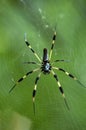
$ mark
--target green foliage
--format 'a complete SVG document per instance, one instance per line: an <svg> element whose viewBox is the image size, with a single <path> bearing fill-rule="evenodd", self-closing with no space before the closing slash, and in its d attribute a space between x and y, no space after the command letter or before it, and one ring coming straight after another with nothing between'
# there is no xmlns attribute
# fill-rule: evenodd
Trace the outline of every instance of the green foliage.
<svg viewBox="0 0 86 130"><path fill-rule="evenodd" d="M38 66L32 65L26 65L22 62L29 61L38 61L31 52L26 46L24 42L24 33L27 32L27 38L30 43L40 57L42 57L42 51L44 47L50 49L51 43L52 38L55 26L56 26L57 30L57 37L54 50L53 52L52 61L56 59L65 59L71 61L67 63L57 63L54 65L61 67L75 75L86 87L86 77L85 79L86 74L85 70L86 66L86 21L86 1L84 0L81 1L79 0L74 1L74 0L40 0L33 1L29 0L19 0L21 1L15 0L16 1L10 0L1 0L0 3L0 130L54 130L85 130L86 128L86 89L82 88L81 86L71 79L63 74L64 73L57 72L59 79L64 89L67 100L70 107L70 111L68 111L66 107L55 80L54 80L52 75L42 76L38 84L36 99L36 113L35 117L33 111L32 96L32 92L34 85L35 77L37 76L37 72L33 74L17 86L16 87L13 92L9 94L9 90L14 84L14 79L15 81L22 76L27 72L37 67Z"/></svg>

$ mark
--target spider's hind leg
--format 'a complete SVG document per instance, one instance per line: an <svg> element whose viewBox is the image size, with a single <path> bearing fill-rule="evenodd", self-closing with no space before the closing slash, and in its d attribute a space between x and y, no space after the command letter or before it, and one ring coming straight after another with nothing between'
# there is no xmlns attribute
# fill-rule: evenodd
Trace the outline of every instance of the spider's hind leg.
<svg viewBox="0 0 86 130"><path fill-rule="evenodd" d="M69 111L69 107L66 99L65 96L63 89L59 81L57 76L54 72L53 69L51 72L56 80L57 83L60 91L64 99L66 105Z"/></svg>
<svg viewBox="0 0 86 130"><path fill-rule="evenodd" d="M49 60L51 59L52 53L54 46L56 38L56 28L52 39L52 43L50 51Z"/></svg>
<svg viewBox="0 0 86 130"><path fill-rule="evenodd" d="M26 32L25 35L25 42L26 44L30 49L35 56L39 61L40 63L41 61L41 60L37 54L33 49L30 44L27 40L26 36Z"/></svg>

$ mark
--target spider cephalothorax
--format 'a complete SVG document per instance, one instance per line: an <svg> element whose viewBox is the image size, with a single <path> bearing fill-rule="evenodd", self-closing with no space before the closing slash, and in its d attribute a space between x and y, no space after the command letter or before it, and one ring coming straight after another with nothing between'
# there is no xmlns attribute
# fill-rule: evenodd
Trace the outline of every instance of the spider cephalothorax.
<svg viewBox="0 0 86 130"><path fill-rule="evenodd" d="M37 54L33 49L28 41L27 40L25 35L25 42L28 47L29 47L32 52L36 57L38 59L39 63L33 62L26 62L24 63L31 64L36 64L40 67L38 68L37 68L28 72L22 77L18 80L10 90L9 92L11 92L15 87L17 85L22 81L28 76L33 73L37 71L40 71L38 75L35 80L35 85L33 91L32 98L33 96L34 111L35 113L35 106L34 101L35 103L35 98L37 87L38 80L40 79L41 73L47 74L51 73L55 79L58 85L60 91L64 99L66 105L69 110L69 107L66 100L63 89L58 79L58 77L56 73L53 71L56 70L60 71L64 73L71 78L75 80L84 87L84 86L76 77L64 70L64 69L53 66L53 65L54 64L50 63L52 54L52 52L56 38L56 30L55 30L52 41L52 43L49 56L48 58L48 53L46 48L43 49L43 59L41 60L39 56ZM59 62L65 62L65 60L56 60L52 63Z"/></svg>

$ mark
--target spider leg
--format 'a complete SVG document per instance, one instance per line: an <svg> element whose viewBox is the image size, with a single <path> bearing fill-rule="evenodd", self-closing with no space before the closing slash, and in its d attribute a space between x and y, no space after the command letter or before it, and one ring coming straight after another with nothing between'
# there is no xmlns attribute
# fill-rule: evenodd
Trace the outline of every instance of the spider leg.
<svg viewBox="0 0 86 130"><path fill-rule="evenodd" d="M26 33L25 36L25 42L26 44L30 49L39 61L40 63L41 61L41 60L34 50L33 49L28 41L27 42Z"/></svg>
<svg viewBox="0 0 86 130"><path fill-rule="evenodd" d="M38 68L36 69L35 69L26 73L24 76L19 79L9 91L9 94L16 86L17 85L26 78L26 77L34 72L38 71L40 69Z"/></svg>
<svg viewBox="0 0 86 130"><path fill-rule="evenodd" d="M64 72L66 75L75 80L82 86L85 88L86 88L77 78L68 72L61 68L53 67L51 68Z"/></svg>
<svg viewBox="0 0 86 130"><path fill-rule="evenodd" d="M53 62L51 63L54 64L56 62L69 62L69 60L65 60L61 59L63 60L56 60Z"/></svg>
<svg viewBox="0 0 86 130"><path fill-rule="evenodd" d="M41 64L34 62L24 62L24 64L32 64L41 65Z"/></svg>
<svg viewBox="0 0 86 130"><path fill-rule="evenodd" d="M51 72L56 80L60 91L64 99L66 105L69 111L69 107L66 99L65 96L63 89L59 81L57 76L53 70Z"/></svg>
<svg viewBox="0 0 86 130"><path fill-rule="evenodd" d="M33 91L32 98L33 96L33 103L34 115L35 113L35 99L37 87L38 80L40 79L41 73L38 73L40 74L36 77L35 81L35 85Z"/></svg>
<svg viewBox="0 0 86 130"><path fill-rule="evenodd" d="M65 60L61 59L63 60L56 60L53 62L69 62L69 60Z"/></svg>
<svg viewBox="0 0 86 130"><path fill-rule="evenodd" d="M53 48L55 43L56 37L56 28L53 36L52 43L50 51L49 60L51 59Z"/></svg>

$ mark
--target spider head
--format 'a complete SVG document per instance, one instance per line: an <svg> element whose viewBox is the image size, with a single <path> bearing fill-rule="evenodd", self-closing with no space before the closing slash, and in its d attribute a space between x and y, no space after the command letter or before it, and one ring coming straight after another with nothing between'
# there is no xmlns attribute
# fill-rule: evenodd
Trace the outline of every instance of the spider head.
<svg viewBox="0 0 86 130"><path fill-rule="evenodd" d="M41 69L44 74L49 74L51 69L51 65L50 65L49 61L43 61Z"/></svg>

